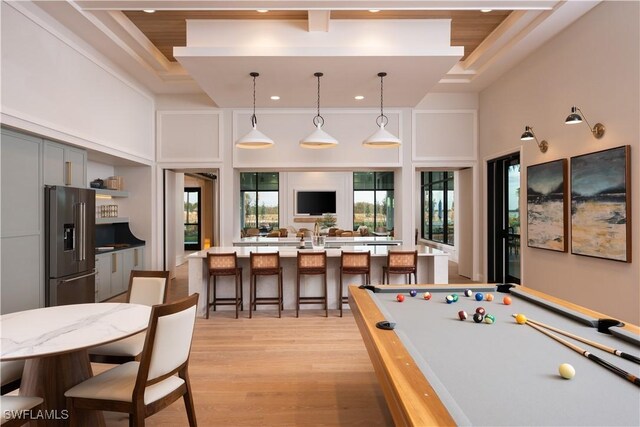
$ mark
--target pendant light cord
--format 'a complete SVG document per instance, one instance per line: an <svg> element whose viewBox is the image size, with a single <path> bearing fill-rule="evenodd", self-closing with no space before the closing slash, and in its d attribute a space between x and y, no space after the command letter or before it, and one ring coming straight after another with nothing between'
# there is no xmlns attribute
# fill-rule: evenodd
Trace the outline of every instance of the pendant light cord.
<svg viewBox="0 0 640 427"><path fill-rule="evenodd" d="M251 121L252 127L256 127L257 123L256 110L256 77L260 74L253 72L249 75L251 75L253 79L253 113L251 117Z"/></svg>
<svg viewBox="0 0 640 427"><path fill-rule="evenodd" d="M315 126L323 126L324 124L324 120L322 116L320 114L320 79L323 75L323 73L317 72L313 75L317 77L317 115L314 117L313 122Z"/></svg>
<svg viewBox="0 0 640 427"><path fill-rule="evenodd" d="M380 84L381 88L380 93L380 114L376 120L376 123L380 126L385 126L388 122L388 118L384 115L383 110L383 78L388 74L385 72L382 72L378 73L378 77L379 76L381 81ZM380 121L380 123L377 122Z"/></svg>
<svg viewBox="0 0 640 427"><path fill-rule="evenodd" d="M381 111L380 116L384 116L383 111L383 77L385 76L380 75L381 83L381 97L380 95Z"/></svg>
<svg viewBox="0 0 640 427"><path fill-rule="evenodd" d="M317 75L317 116L320 117L320 75Z"/></svg>

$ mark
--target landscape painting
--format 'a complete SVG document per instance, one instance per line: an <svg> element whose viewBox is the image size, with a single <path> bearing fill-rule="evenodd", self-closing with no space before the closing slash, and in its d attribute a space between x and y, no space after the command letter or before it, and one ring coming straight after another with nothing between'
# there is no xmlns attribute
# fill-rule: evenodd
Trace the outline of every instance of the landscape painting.
<svg viewBox="0 0 640 427"><path fill-rule="evenodd" d="M629 145L597 152L571 158L571 211L572 233L572 254L603 258L625 262L631 262L630 210L631 205L630 194L630 166Z"/></svg>
<svg viewBox="0 0 640 427"><path fill-rule="evenodd" d="M563 252L567 252L567 227L566 208L568 195L567 186L567 159L561 159L555 161L529 166L527 170L527 243L529 247L539 248Z"/></svg>

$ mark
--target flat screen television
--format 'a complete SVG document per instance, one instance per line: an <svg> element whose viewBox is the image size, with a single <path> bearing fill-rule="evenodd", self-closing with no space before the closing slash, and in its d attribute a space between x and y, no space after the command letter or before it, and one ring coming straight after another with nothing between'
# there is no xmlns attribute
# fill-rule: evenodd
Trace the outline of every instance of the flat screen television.
<svg viewBox="0 0 640 427"><path fill-rule="evenodd" d="M296 191L296 215L322 215L326 213L336 214L336 191Z"/></svg>

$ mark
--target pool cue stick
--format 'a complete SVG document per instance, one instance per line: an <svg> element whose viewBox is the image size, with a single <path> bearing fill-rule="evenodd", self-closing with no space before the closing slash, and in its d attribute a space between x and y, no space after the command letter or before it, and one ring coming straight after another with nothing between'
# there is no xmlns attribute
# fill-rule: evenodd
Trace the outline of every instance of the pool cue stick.
<svg viewBox="0 0 640 427"><path fill-rule="evenodd" d="M640 378L639 378L604 360L593 354L592 354L576 345L569 342L534 324L527 321L526 324L531 327L546 335L582 355L592 361L609 370L619 376L631 382L640 388Z"/></svg>
<svg viewBox="0 0 640 427"><path fill-rule="evenodd" d="M637 364L640 364L640 358L630 354L621 351L596 342L562 330L535 320L527 318L527 321L544 328L566 336L576 340L587 344L599 349L631 361Z"/></svg>

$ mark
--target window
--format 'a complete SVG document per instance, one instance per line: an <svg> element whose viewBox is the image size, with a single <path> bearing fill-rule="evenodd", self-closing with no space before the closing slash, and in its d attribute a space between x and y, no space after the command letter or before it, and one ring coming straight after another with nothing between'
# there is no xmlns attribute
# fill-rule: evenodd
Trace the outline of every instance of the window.
<svg viewBox="0 0 640 427"><path fill-rule="evenodd" d="M251 172L249 173L240 173L241 205L241 229L259 228L263 233L279 227L279 174L276 172Z"/></svg>
<svg viewBox="0 0 640 427"><path fill-rule="evenodd" d="M423 217L422 238L450 245L454 245L454 174L451 170L442 172L422 172L421 183L422 181L422 207Z"/></svg>
<svg viewBox="0 0 640 427"><path fill-rule="evenodd" d="M201 250L201 202L200 204L201 189L196 187L186 187L184 190L184 244L185 250Z"/></svg>
<svg viewBox="0 0 640 427"><path fill-rule="evenodd" d="M355 231L361 226L365 226L372 231L391 231L394 227L394 172L354 172L353 176L354 200L354 212L353 227Z"/></svg>

